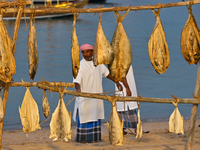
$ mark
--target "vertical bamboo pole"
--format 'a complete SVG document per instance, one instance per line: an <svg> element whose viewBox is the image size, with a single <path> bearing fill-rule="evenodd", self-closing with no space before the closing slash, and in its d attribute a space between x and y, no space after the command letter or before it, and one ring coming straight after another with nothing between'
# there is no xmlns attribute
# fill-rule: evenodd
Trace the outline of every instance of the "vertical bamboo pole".
<svg viewBox="0 0 200 150"><path fill-rule="evenodd" d="M193 142L194 132L196 120L197 112L198 108L198 104L193 104L193 106L191 111L190 124L189 131L189 135L186 147L186 150L192 150L193 148ZM194 95L198 97L199 97L200 91L200 63L199 63L197 75L196 82L195 90Z"/></svg>
<svg viewBox="0 0 200 150"><path fill-rule="evenodd" d="M23 11L23 7L21 6L20 5L18 12L17 18L16 18L14 30L13 37L13 42L14 44L12 46L12 52L14 56L16 43L17 40L18 32L20 24L21 16ZM3 106L4 116L5 118L5 114L7 101L9 94L9 84L11 83L6 83L5 85L3 97ZM4 118L3 120L0 124L0 150L1 150L2 144L2 138L3 130Z"/></svg>

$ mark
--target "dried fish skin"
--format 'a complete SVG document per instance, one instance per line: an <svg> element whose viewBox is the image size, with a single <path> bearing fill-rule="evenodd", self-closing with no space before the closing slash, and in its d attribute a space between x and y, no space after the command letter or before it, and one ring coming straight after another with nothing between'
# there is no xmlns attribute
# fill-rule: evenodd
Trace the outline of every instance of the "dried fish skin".
<svg viewBox="0 0 200 150"><path fill-rule="evenodd" d="M123 146L123 123L119 118L116 108L115 104L119 97L119 96L114 98L114 99L111 98L107 96L107 97L110 102L112 106L111 113L110 117L109 124L107 122L107 125L109 133L109 141L111 145L116 146L116 145Z"/></svg>
<svg viewBox="0 0 200 150"><path fill-rule="evenodd" d="M199 29L197 25L196 21L192 13L191 14L190 12L187 20L182 31L181 36L181 42L180 40L181 45L181 49L184 59L190 64L197 64L199 62L200 58L200 40Z"/></svg>
<svg viewBox="0 0 200 150"><path fill-rule="evenodd" d="M39 58L37 48L37 33L36 28L34 23L32 26L32 19L30 19L30 25L28 39L28 59L29 69L29 73L30 79L34 80L34 78L36 74L39 62Z"/></svg>
<svg viewBox="0 0 200 150"><path fill-rule="evenodd" d="M143 131L142 128L142 122L140 116L140 109L138 109L138 118L137 131L136 138L139 138L137 137L141 138L142 136Z"/></svg>
<svg viewBox="0 0 200 150"><path fill-rule="evenodd" d="M94 65L96 66L100 64L109 64L113 61L114 57L114 52L112 47L103 30L102 23L101 25L102 19L102 14L99 14L99 22L97 30L95 44L94 43L93 57Z"/></svg>
<svg viewBox="0 0 200 150"><path fill-rule="evenodd" d="M182 117L178 109L178 108L179 107L175 107L175 109L171 115L169 121L169 132L171 132L177 134L181 133L184 134L183 121L183 115Z"/></svg>
<svg viewBox="0 0 200 150"><path fill-rule="evenodd" d="M165 35L164 29L161 22L159 14L156 14L160 12L155 12L153 9L153 11L156 16L156 23L153 30L148 43L148 49L149 57L153 67L154 67L155 71L159 74L164 74L168 67L169 67L170 63L170 56L168 46Z"/></svg>
<svg viewBox="0 0 200 150"><path fill-rule="evenodd" d="M127 14L129 10L122 16L120 16L118 12L115 12L117 16L118 21L117 26L115 30L114 34L112 38L111 44L114 50L114 57L113 61L109 64L108 63L108 68L112 77L113 77L116 83L116 81L120 81L122 82L124 78L125 78L128 71L132 62L132 51L130 42L128 37L126 33L122 24L123 19L124 19Z"/></svg>
<svg viewBox="0 0 200 150"><path fill-rule="evenodd" d="M0 80L6 83L11 82L12 76L12 75L16 73L16 67L15 60L14 56L12 52L12 42L10 37L4 24L2 17L2 15L0 15Z"/></svg>
<svg viewBox="0 0 200 150"><path fill-rule="evenodd" d="M76 21L78 16L75 12L74 16L73 25L71 39L71 55L72 65L72 69L73 77L76 78L78 74L80 65L80 55L79 44L78 39L76 33Z"/></svg>
<svg viewBox="0 0 200 150"><path fill-rule="evenodd" d="M46 93L44 91L44 95L42 101L43 101L42 105L43 109L43 113L46 118L48 118L48 117L50 113L50 108L49 104Z"/></svg>
<svg viewBox="0 0 200 150"><path fill-rule="evenodd" d="M49 138L52 139L53 137L53 141L62 140L66 142L69 140L67 139L71 139L71 131L72 133L71 126L71 111L69 115L69 112L68 112L63 99L64 98L59 99L58 105L53 114L52 113L52 118L50 124L50 131L51 133Z"/></svg>
<svg viewBox="0 0 200 150"><path fill-rule="evenodd" d="M28 132L34 131L38 129L42 129L41 128L39 124L39 110L37 104L33 98L30 92L30 87L27 87L26 89L26 93L25 93L23 101L21 107L21 109L19 105L19 110L21 122L23 126L23 130L26 134L28 137Z"/></svg>

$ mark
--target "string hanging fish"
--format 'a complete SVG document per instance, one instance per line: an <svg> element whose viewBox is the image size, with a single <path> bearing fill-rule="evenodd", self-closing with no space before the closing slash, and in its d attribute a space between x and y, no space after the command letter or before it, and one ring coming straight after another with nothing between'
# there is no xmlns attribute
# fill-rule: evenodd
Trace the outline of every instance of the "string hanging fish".
<svg viewBox="0 0 200 150"><path fill-rule="evenodd" d="M36 74L39 62L39 59L37 49L37 33L36 29L35 24L32 24L32 16L31 14L30 21L30 25L28 39L28 59L29 69L29 73L30 79L34 80L34 78Z"/></svg>
<svg viewBox="0 0 200 150"><path fill-rule="evenodd" d="M39 124L39 111L37 103L35 101L32 96L30 92L30 87L26 87L26 92L24 96L23 103L22 101L21 109L19 106L19 110L21 122L23 126L23 130L26 134L28 138L28 132L34 131L38 129L42 129L41 128Z"/></svg>
<svg viewBox="0 0 200 150"><path fill-rule="evenodd" d="M12 42L10 37L4 24L3 19L1 14L0 16L0 80L6 83L11 82L12 78L12 75L16 73L16 67L15 60L14 56L12 52Z"/></svg>
<svg viewBox="0 0 200 150"><path fill-rule="evenodd" d="M164 74L168 67L169 67L170 63L170 58L168 46L166 39L165 34L160 18L160 12L159 14L160 8L157 13L155 10L152 10L156 17L156 23L153 30L148 43L148 51L150 60L155 70L158 74Z"/></svg>
<svg viewBox="0 0 200 150"><path fill-rule="evenodd" d="M52 139L53 137L53 141L62 140L66 142L69 140L67 139L71 139L71 131L72 133L71 126L71 111L69 115L69 113L66 107L62 96L60 94L60 98L58 104L58 105L53 114L52 113L52 118L50 124L50 131L51 133L49 138Z"/></svg>
<svg viewBox="0 0 200 150"><path fill-rule="evenodd" d="M195 19L192 13L192 7L190 4L188 8L187 6L189 13L189 15L187 20L182 31L181 36L181 42L180 40L181 45L181 49L184 59L190 64L197 64L199 62L200 58L200 40L199 29Z"/></svg>
<svg viewBox="0 0 200 150"><path fill-rule="evenodd" d="M96 38L94 46L94 50L93 57L94 65L96 66L100 64L110 64L112 61L114 57L114 52L112 47L109 41L106 37L103 30L101 22L102 22L102 15L104 15L99 13L99 22L96 35Z"/></svg>
<svg viewBox="0 0 200 150"><path fill-rule="evenodd" d="M130 9L129 8L123 16L120 16L118 12L115 12L116 15L118 20L117 26L115 30L114 34L112 38L111 44L113 48L114 52L114 57L113 61L109 64L108 63L108 68L112 77L113 77L115 81L123 81L124 77L125 78L130 66L132 62L132 51L130 42L128 37L126 33L122 24L122 22L128 13Z"/></svg>
<svg viewBox="0 0 200 150"><path fill-rule="evenodd" d="M118 95L118 97L114 97L114 99L113 99L106 95L107 98L110 102L112 106L112 107L109 123L107 123L107 125L109 133L109 140L110 144L114 145L114 146L116 145L123 146L123 123L119 118L116 108L115 104L119 97Z"/></svg>
<svg viewBox="0 0 200 150"><path fill-rule="evenodd" d="M72 65L72 69L73 77L75 78L77 77L80 65L80 59L79 44L78 39L76 33L76 21L79 15L76 14L78 13L74 13L73 28L72 27L71 42L71 55Z"/></svg>
<svg viewBox="0 0 200 150"><path fill-rule="evenodd" d="M174 103L175 109L171 115L169 119L169 132L171 132L177 134L181 133L184 134L183 121L183 115L182 117L179 111L178 106L179 99L176 98L178 97L175 97L172 95L176 100L176 103L172 101L173 105Z"/></svg>

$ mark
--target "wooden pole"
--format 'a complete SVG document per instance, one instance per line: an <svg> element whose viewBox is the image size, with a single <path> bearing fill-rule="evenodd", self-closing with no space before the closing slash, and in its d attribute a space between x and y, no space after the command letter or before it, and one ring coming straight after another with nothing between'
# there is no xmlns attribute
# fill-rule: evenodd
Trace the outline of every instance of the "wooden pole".
<svg viewBox="0 0 200 150"><path fill-rule="evenodd" d="M23 10L23 8L21 5L18 10L18 14L16 19L15 24L13 35L12 41L13 41L12 50L13 56L15 54L15 50L18 34L19 28L22 14Z"/></svg>
<svg viewBox="0 0 200 150"><path fill-rule="evenodd" d="M5 118L5 113L7 101L9 90L9 83L6 83L4 90L3 99L3 108L4 116ZM0 150L2 146L2 137L3 131L4 117L3 120L0 124Z"/></svg>
<svg viewBox="0 0 200 150"><path fill-rule="evenodd" d="M195 127L196 119L198 108L198 104L193 104L192 110L191 111L190 124L189 131L189 135L186 147L186 150L192 150L193 148L193 143L194 131ZM199 63L197 75L196 82L195 90L194 95L198 97L199 97L200 91L200 63Z"/></svg>
<svg viewBox="0 0 200 150"><path fill-rule="evenodd" d="M73 12L80 13L93 13L104 12L121 11L125 11L129 9L133 11L134 10L140 10L155 9L162 8L175 7L189 5L190 1L186 1L188 2L184 2L170 3L164 4L158 3L157 5L135 6L131 6L117 7L99 8L50 8L46 7L42 8L26 8L24 9L24 13L29 14L35 14L52 13L75 13ZM5 13L12 13L16 12L16 9L12 8L8 8ZM200 3L200 0L193 0L193 4L197 4Z"/></svg>

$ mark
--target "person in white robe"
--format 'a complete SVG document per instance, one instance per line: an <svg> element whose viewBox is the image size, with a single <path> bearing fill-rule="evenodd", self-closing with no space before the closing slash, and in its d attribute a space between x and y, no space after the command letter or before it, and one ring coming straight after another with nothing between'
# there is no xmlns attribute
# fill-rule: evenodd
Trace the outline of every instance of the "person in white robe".
<svg viewBox="0 0 200 150"><path fill-rule="evenodd" d="M77 97L75 103L73 116L73 120L77 122L77 126L76 141L85 143L86 142L96 142L101 141L101 119L104 119L104 107L103 100L91 98L83 97ZM111 80L114 81L109 72L109 71L105 65L101 64L95 67L93 61L93 46L89 44L85 44L80 47L80 48L83 58L80 62L80 67L79 72L76 78L73 82L75 83L75 87L78 92L93 93L103 93L102 81L102 77L106 77ZM122 85L118 82L116 82L118 89L122 90Z"/></svg>
<svg viewBox="0 0 200 150"><path fill-rule="evenodd" d="M134 129L136 135L137 130L137 125L138 121L137 114L137 109L138 107L137 102L133 102L128 101L124 102L116 102L117 110L119 117L124 123L123 127L124 131L124 135L128 133L125 131L128 127L130 129ZM123 80L123 83L119 82L121 83L123 87L123 91L118 91L117 92L117 88L115 85L116 93L116 94L120 94L122 96L128 96L137 97L137 91L136 86L133 69L132 65L131 65L128 72L126 76L126 84Z"/></svg>

